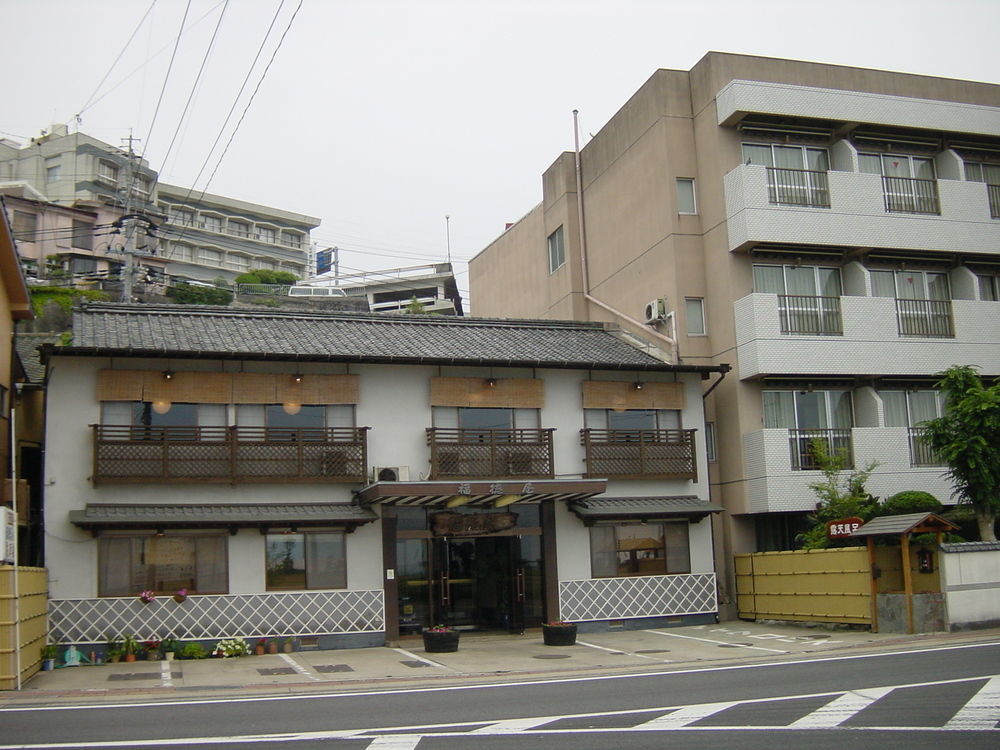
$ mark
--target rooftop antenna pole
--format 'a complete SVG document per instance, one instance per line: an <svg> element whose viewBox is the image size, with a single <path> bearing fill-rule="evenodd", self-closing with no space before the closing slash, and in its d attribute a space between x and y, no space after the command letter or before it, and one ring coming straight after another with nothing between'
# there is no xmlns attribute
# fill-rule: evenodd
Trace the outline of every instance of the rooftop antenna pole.
<svg viewBox="0 0 1000 750"><path fill-rule="evenodd" d="M451 261L450 233L450 216L445 214L446 228L446 237L447 257L447 261L450 265Z"/></svg>

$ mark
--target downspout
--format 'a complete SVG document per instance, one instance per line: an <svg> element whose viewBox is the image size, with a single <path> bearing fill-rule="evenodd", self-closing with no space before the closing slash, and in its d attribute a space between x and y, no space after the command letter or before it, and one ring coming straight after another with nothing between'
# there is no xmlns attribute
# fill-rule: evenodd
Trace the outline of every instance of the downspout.
<svg viewBox="0 0 1000 750"><path fill-rule="evenodd" d="M580 240L580 248L583 294L584 299L611 313L616 317L634 325L649 335L667 344L669 357L672 364L678 364L678 354L673 315L670 315L672 338L649 328L646 324L620 311L591 295L587 259L587 246L584 214L581 157L579 137L578 110L574 109L573 114L574 126L575 163L577 198L577 209Z"/></svg>
<svg viewBox="0 0 1000 750"><path fill-rule="evenodd" d="M16 402L20 394L19 384L15 383L9 415L10 435L10 471L12 490L14 558L12 575L13 579L12 591L13 597L14 652L15 690L20 691L22 686L21 675L21 634L19 588L19 528L17 482L17 444L16 421Z"/></svg>

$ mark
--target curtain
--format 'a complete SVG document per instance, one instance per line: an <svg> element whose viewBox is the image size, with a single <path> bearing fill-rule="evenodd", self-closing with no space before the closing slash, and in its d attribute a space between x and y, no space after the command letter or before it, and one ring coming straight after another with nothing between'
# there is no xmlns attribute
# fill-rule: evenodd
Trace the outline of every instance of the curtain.
<svg viewBox="0 0 1000 750"><path fill-rule="evenodd" d="M132 537L100 537L98 541L98 596L127 596L138 592L132 587Z"/></svg>
<svg viewBox="0 0 1000 750"><path fill-rule="evenodd" d="M892 271L872 270L870 275L872 286L872 294L876 297L896 298L894 276Z"/></svg>
<svg viewBox="0 0 1000 750"><path fill-rule="evenodd" d="M306 541L306 584L308 589L331 589L346 588L347 582L344 534L340 533L309 533L305 535Z"/></svg>
<svg viewBox="0 0 1000 750"><path fill-rule="evenodd" d="M228 539L224 536L195 536L196 560L195 586L198 593L226 593L228 589Z"/></svg>
<svg viewBox="0 0 1000 750"><path fill-rule="evenodd" d="M689 544L689 526L687 522L672 522L663 524L666 548L666 571L671 574L691 572Z"/></svg>
<svg viewBox="0 0 1000 750"><path fill-rule="evenodd" d="M781 266L753 265L754 291L758 293L762 293L785 294L783 270Z"/></svg>
<svg viewBox="0 0 1000 750"><path fill-rule="evenodd" d="M590 531L592 578L617 576L617 553L615 539L615 529L611 526L593 526Z"/></svg>
<svg viewBox="0 0 1000 750"><path fill-rule="evenodd" d="M885 427L905 427L909 426L909 422L907 413L906 396L905 392L901 391L885 391L880 393L883 402L884 420Z"/></svg>
<svg viewBox="0 0 1000 750"><path fill-rule="evenodd" d="M793 394L789 391L763 391L763 415L765 428L796 428Z"/></svg>
<svg viewBox="0 0 1000 750"><path fill-rule="evenodd" d="M909 394L909 402L911 426L916 426L921 422L939 417L938 416L938 393L934 391L927 390L913 392Z"/></svg>

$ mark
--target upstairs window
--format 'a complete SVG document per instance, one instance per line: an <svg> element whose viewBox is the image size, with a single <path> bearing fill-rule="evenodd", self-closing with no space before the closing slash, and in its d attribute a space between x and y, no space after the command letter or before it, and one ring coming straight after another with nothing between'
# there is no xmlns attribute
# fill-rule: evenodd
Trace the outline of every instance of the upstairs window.
<svg viewBox="0 0 1000 750"><path fill-rule="evenodd" d="M50 183L58 181L60 179L61 171L60 157L53 157L45 159L45 166L46 182Z"/></svg>
<svg viewBox="0 0 1000 750"><path fill-rule="evenodd" d="M859 168L862 173L876 174L888 177L931 180L935 179L934 162L932 158L899 154L883 153L858 153Z"/></svg>
<svg viewBox="0 0 1000 750"><path fill-rule="evenodd" d="M274 228L266 227L258 227L257 232L257 239L263 242L274 244L276 241L277 232Z"/></svg>
<svg viewBox="0 0 1000 750"><path fill-rule="evenodd" d="M291 232L284 231L280 232L281 244L288 247L297 248L301 247L302 239L300 235Z"/></svg>
<svg viewBox="0 0 1000 750"><path fill-rule="evenodd" d="M681 430L680 410L632 409L619 410L611 409L584 409L584 415L585 427L590 429L627 430Z"/></svg>
<svg viewBox="0 0 1000 750"><path fill-rule="evenodd" d="M202 215L201 220L201 227L207 231L216 232L222 232L223 221L221 217L212 215Z"/></svg>
<svg viewBox="0 0 1000 750"><path fill-rule="evenodd" d="M36 238L37 226L37 215L33 213L15 210L13 216L13 224L12 228L15 239L25 242L34 242Z"/></svg>
<svg viewBox="0 0 1000 750"><path fill-rule="evenodd" d="M968 181L987 183L991 185L1000 185L1000 164L996 163L969 161L964 162L966 179Z"/></svg>
<svg viewBox="0 0 1000 750"><path fill-rule="evenodd" d="M950 290L947 273L918 270L893 271L889 270L871 270L872 294L877 297L894 297L898 299L923 300L950 300Z"/></svg>
<svg viewBox="0 0 1000 750"><path fill-rule="evenodd" d="M697 210L695 194L695 183L694 179L688 178L676 178L677 204L677 209L679 214L696 214Z"/></svg>
<svg viewBox="0 0 1000 750"><path fill-rule="evenodd" d="M81 249L93 251L93 224L86 222L77 220L73 220L72 225L72 239L71 244L73 248Z"/></svg>
<svg viewBox="0 0 1000 750"><path fill-rule="evenodd" d="M170 222L177 225L186 226L193 226L194 222L194 212L189 210L177 208L171 208L169 212Z"/></svg>
<svg viewBox="0 0 1000 750"><path fill-rule="evenodd" d="M743 160L745 164L796 170L829 171L829 157L826 148L790 145L742 143Z"/></svg>
<svg viewBox="0 0 1000 750"><path fill-rule="evenodd" d="M943 396L936 391L927 389L911 391L880 391L880 395L883 401L885 427L917 427L921 422L937 418L943 415L944 403Z"/></svg>
<svg viewBox="0 0 1000 750"><path fill-rule="evenodd" d="M250 225L246 222L230 219L227 225L227 232L231 235L241 237L250 237Z"/></svg>
<svg viewBox="0 0 1000 750"><path fill-rule="evenodd" d="M762 392L764 428L775 428L805 430L845 429L853 426L851 395L849 391L831 390L799 391L783 390L766 390Z"/></svg>
<svg viewBox="0 0 1000 750"><path fill-rule="evenodd" d="M98 177L103 180L117 185L120 170L118 166L112 162L102 159L98 163Z"/></svg>
<svg viewBox="0 0 1000 750"><path fill-rule="evenodd" d="M1000 301L1000 273L994 273L990 274L977 274L977 278L980 292L980 299L984 301Z"/></svg>
<svg viewBox="0 0 1000 750"><path fill-rule="evenodd" d="M550 273L555 271L562 267L565 263L565 255L564 232L563 227L561 226L547 238L547 242Z"/></svg>

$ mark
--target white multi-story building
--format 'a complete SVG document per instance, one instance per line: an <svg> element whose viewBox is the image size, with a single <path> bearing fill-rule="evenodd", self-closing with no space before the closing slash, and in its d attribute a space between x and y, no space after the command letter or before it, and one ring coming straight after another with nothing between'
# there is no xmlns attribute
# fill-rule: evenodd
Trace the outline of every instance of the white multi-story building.
<svg viewBox="0 0 1000 750"><path fill-rule="evenodd" d="M93 645L114 634L211 640L235 635L313 638L320 646L381 644L441 622L468 629L513 633L557 619L577 621L584 630L714 621L717 613L711 518L722 508L709 503L701 383L726 369L710 365L672 365L632 344L603 324L547 321L489 321L433 315L291 312L174 306L91 304L76 312L70 344L42 348L48 364L45 524L52 640ZM158 595L149 605L136 598L145 589ZM189 596L179 603L171 596L183 587Z"/></svg>
<svg viewBox="0 0 1000 750"><path fill-rule="evenodd" d="M470 261L470 289L476 315L616 321L638 336L671 347L681 363L734 363L734 371L707 399L713 445L713 495L725 506L724 543L716 546L727 553L790 548L818 499L808 485L819 478L810 448L815 439L847 454L857 468L879 461L867 489L882 498L902 490L925 489L947 504L953 495L939 462L921 445L916 425L940 412L934 374L954 364L976 364L987 377L1000 373L1000 85L712 52L690 70L658 70L578 153L564 153L544 172L542 202Z"/></svg>

